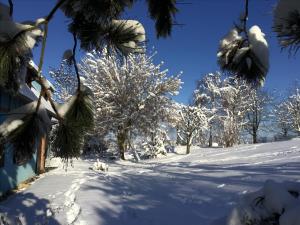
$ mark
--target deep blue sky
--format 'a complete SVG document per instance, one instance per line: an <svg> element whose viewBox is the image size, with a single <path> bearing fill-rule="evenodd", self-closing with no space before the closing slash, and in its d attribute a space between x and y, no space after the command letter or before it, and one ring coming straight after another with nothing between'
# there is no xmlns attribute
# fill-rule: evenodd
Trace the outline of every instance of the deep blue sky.
<svg viewBox="0 0 300 225"><path fill-rule="evenodd" d="M150 48L154 46L158 53L156 58L157 62L163 60L166 67L170 69L170 74L176 74L183 70L182 79L184 83L181 94L174 99L186 103L191 96L195 85L195 81L201 78L204 74L218 70L218 66L216 62L216 56L219 40L227 33L239 16L243 9L244 5L244 0L182 0L179 2L188 2L191 4L182 4L178 5L180 12L177 16L177 21L185 26L176 26L171 37L167 39L156 39L153 22L148 17L144 0L140 0L133 9L129 10L125 13L124 17L130 19L137 19L143 23L147 33L148 45ZM266 88L282 90L289 88L295 79L299 78L300 70L300 54L290 57L287 51L282 52L279 46L275 35L272 31L272 10L277 0L250 0L248 25L259 25L266 34L270 47L270 63L271 67L265 84ZM67 31L67 20L63 15L59 11L50 25L47 45L45 62L43 70L46 75L50 66L55 67L59 65L64 50L72 47L72 37ZM15 8L15 12L14 17L16 21L33 20L37 18L45 16L55 4L56 0L14 0ZM39 50L35 49L35 61L38 62Z"/></svg>

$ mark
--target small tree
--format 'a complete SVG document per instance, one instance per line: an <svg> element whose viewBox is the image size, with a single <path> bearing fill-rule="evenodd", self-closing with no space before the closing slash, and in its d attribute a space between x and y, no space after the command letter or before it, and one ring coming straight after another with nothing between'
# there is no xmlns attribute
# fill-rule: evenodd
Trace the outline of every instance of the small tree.
<svg viewBox="0 0 300 225"><path fill-rule="evenodd" d="M182 106L181 109L180 116L181 114L181 119L179 123L179 136L186 146L186 154L190 154L190 148L194 139L199 132L200 131L208 128L208 125L206 116L204 112L201 108L192 106Z"/></svg>
<svg viewBox="0 0 300 225"><path fill-rule="evenodd" d="M212 147L213 138L213 134L215 134L214 129L218 128L218 115L220 108L220 89L222 82L220 73L216 72L217 73L212 73L208 74L198 81L197 87L195 91L194 92L194 102L196 106L202 108L208 119L208 125L209 129L208 130L209 134L208 143L209 147Z"/></svg>
<svg viewBox="0 0 300 225"><path fill-rule="evenodd" d="M248 96L249 108L246 114L246 122L245 129L252 137L252 141L253 143L257 143L258 133L261 128L262 124L267 122L268 119L270 119L270 110L269 105L271 102L271 98L268 94L267 92L261 90L254 87L254 88L250 89L249 95Z"/></svg>
<svg viewBox="0 0 300 225"><path fill-rule="evenodd" d="M287 110L289 113L290 114L292 123L291 124L294 130L298 132L299 135L300 133L300 91L298 88L294 91L296 92L290 96L289 96L288 100L284 103L286 106Z"/></svg>
<svg viewBox="0 0 300 225"><path fill-rule="evenodd" d="M248 96L250 92L250 88L248 84L244 80L231 77L224 79L221 89L220 87L221 97L222 110L220 113L220 119L223 125L223 143L226 147L230 147L236 144L240 141L240 135L242 130L246 123L245 116L249 109L249 98Z"/></svg>
<svg viewBox="0 0 300 225"><path fill-rule="evenodd" d="M282 101L282 102L276 105L273 110L274 112L275 117L275 121L278 127L281 131L281 133L285 139L288 135L288 132L292 130L293 130L292 125L292 120L291 115L290 115L285 101Z"/></svg>

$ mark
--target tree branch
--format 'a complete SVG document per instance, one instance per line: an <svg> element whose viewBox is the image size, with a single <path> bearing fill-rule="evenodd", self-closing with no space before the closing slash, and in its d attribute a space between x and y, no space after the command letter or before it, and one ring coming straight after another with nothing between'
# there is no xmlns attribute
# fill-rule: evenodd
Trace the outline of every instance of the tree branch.
<svg viewBox="0 0 300 225"><path fill-rule="evenodd" d="M245 10L244 15L241 21L242 21L243 25L242 23L243 27L243 31L245 34L247 41L248 39L247 25L249 10L249 0L245 0Z"/></svg>
<svg viewBox="0 0 300 225"><path fill-rule="evenodd" d="M13 15L14 9L14 5L12 1L13 0L8 0L10 8L9 14L11 18Z"/></svg>
<svg viewBox="0 0 300 225"><path fill-rule="evenodd" d="M73 37L74 43L73 50L72 61L73 59L74 68L76 73L78 85L77 89L79 92L81 84L80 81L80 77L77 64L76 59L76 54L77 42L77 38L75 33L73 33Z"/></svg>
<svg viewBox="0 0 300 225"><path fill-rule="evenodd" d="M45 21L43 21L39 23L34 25L34 26L27 29L21 31L16 34L11 40L12 41L14 41L21 36L27 32L30 31L37 29L39 28L37 27L43 24L48 23L49 23L53 17L56 12L59 8L66 0L60 0L54 7L50 12L45 18ZM10 1L12 0L8 0Z"/></svg>

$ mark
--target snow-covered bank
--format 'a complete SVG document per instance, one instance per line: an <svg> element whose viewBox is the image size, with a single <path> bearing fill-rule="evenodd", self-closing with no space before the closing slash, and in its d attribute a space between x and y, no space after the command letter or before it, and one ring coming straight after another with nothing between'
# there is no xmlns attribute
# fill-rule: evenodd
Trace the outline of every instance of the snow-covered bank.
<svg viewBox="0 0 300 225"><path fill-rule="evenodd" d="M59 224L104 225L165 225L169 224L176 225L207 225L219 218L227 215L237 203L239 198L245 194L260 189L266 180L272 179L278 182L286 180L295 181L300 181L299 173L300 169L300 139L295 139L290 141L252 145L247 145L226 149L218 148L204 149L193 147L191 155L172 154L168 157L146 161L138 164L120 161L109 165L109 172L100 172L89 169L96 160L82 160L74 162L74 168L69 168L67 173L62 169L53 170L26 190L11 197L4 202L0 202L0 210L7 211L12 215L23 214L24 224Z"/></svg>

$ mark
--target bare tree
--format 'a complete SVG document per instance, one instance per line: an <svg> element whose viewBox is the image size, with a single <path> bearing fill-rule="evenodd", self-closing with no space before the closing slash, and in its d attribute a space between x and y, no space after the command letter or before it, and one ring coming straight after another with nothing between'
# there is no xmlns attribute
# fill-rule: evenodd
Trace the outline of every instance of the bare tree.
<svg viewBox="0 0 300 225"><path fill-rule="evenodd" d="M271 101L272 101L270 96L267 92L260 89L258 89L254 87L254 88L250 89L249 95L248 96L249 108L246 114L247 119L246 117L247 122L245 126L245 130L252 136L252 141L253 143L257 143L259 129L261 129L262 125L267 122L270 118L270 108L269 108Z"/></svg>

